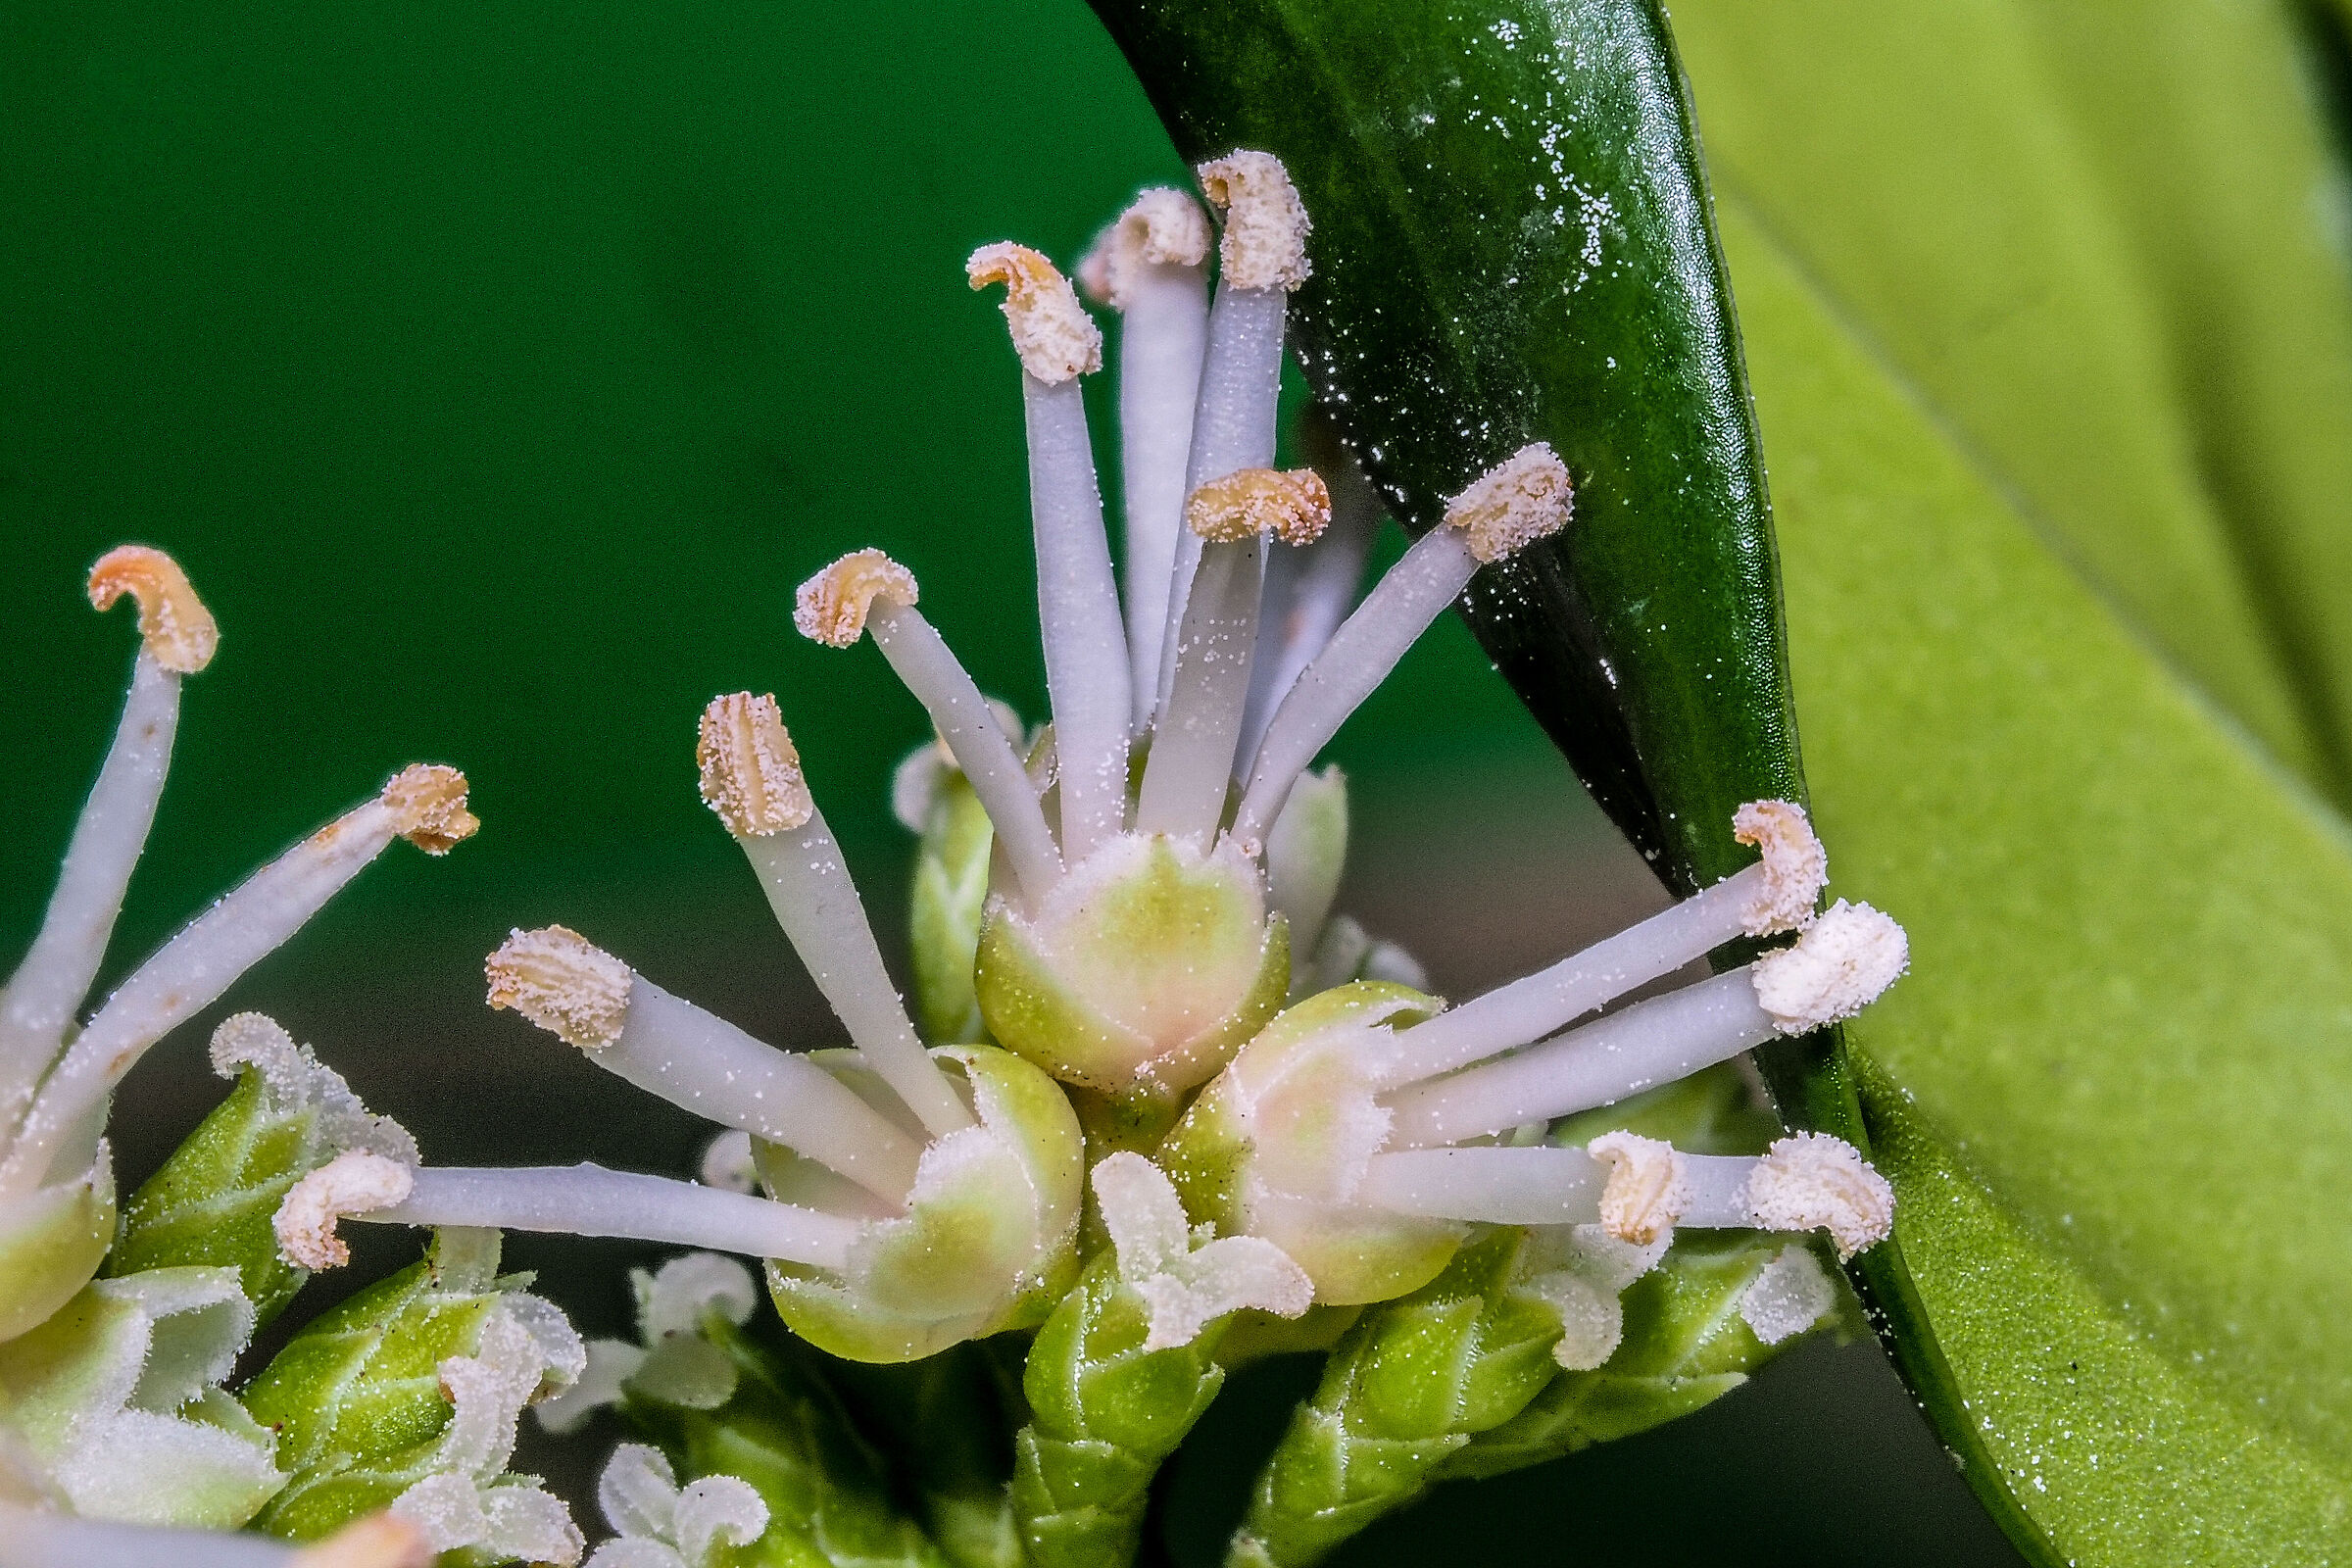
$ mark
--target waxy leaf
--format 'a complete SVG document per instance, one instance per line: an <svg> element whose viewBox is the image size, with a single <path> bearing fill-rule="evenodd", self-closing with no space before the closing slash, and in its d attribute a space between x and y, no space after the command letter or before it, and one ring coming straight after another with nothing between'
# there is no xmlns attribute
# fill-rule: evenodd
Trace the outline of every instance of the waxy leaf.
<svg viewBox="0 0 2352 1568"><path fill-rule="evenodd" d="M1411 527L1478 466L1527 438L1550 439L1579 482L1578 521L1554 552L1475 597L1471 621L1613 816L1678 891L1729 869L1731 803L1798 789L1793 702L1840 890L1884 904L1911 926L1915 973L1857 1027L1861 1073L1820 1041L1765 1059L1787 1116L1875 1142L1899 1198L1897 1242L1857 1258L1853 1276L1897 1362L1981 1497L2036 1561L2310 1561L2346 1548L2352 1355L2341 1314L2352 1251L2338 1196L2352 1177L2352 955L2340 931L2352 875L2343 823L2293 777L2339 790L2347 381L2341 168L2327 158L2282 13L2252 5L2032 19L2026 7L1895 8L1857 37L1850 10L1696 5L1701 117L1721 76L1734 193L1753 187L1769 227L1726 203L1758 415L1779 482L1794 677L1787 676L1755 436L1688 112L1662 21L1644 5L1491 6L1446 15L1403 4L1137 7L1097 0L1188 155L1241 142L1284 155L1317 220L1317 280L1299 299L1306 367ZM1902 160L1972 172L1961 202Z"/></svg>

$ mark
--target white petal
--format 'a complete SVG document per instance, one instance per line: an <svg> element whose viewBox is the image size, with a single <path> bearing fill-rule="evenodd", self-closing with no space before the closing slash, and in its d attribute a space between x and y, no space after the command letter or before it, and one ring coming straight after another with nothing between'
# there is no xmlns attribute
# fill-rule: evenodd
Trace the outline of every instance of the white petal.
<svg viewBox="0 0 2352 1568"><path fill-rule="evenodd" d="M621 1444L614 1451L598 1481L598 1504L608 1523L620 1535L667 1541L672 1538L678 1493L674 1473L666 1458L657 1448L641 1444Z"/></svg>
<svg viewBox="0 0 2352 1568"><path fill-rule="evenodd" d="M647 1353L638 1346L618 1340L595 1340L585 1344L583 1370L569 1387L534 1406L534 1412L544 1430L564 1434L578 1430L596 1409L618 1402L622 1384L642 1365Z"/></svg>
<svg viewBox="0 0 2352 1568"><path fill-rule="evenodd" d="M1103 1221L1112 1241L1121 1277L1132 1284L1161 1274L1187 1255L1191 1230L1173 1183L1153 1162L1139 1153L1120 1152L1106 1156L1093 1167L1092 1180Z"/></svg>
<svg viewBox="0 0 2352 1568"><path fill-rule="evenodd" d="M747 1545L766 1532L770 1510L751 1484L731 1475L713 1475L696 1480L681 1491L676 1505L674 1540L689 1568L709 1568L717 1547Z"/></svg>
<svg viewBox="0 0 2352 1568"><path fill-rule="evenodd" d="M649 1276L640 1271L632 1275L637 1287L640 1337L650 1346L667 1334L698 1332L706 1314L714 1309L738 1326L750 1318L760 1297L751 1271L738 1259L701 1250L670 1259Z"/></svg>
<svg viewBox="0 0 2352 1568"><path fill-rule="evenodd" d="M1835 1287L1810 1250L1799 1245L1785 1249L1753 1276L1739 1299L1739 1313L1762 1343L1772 1346L1811 1328L1837 1304Z"/></svg>

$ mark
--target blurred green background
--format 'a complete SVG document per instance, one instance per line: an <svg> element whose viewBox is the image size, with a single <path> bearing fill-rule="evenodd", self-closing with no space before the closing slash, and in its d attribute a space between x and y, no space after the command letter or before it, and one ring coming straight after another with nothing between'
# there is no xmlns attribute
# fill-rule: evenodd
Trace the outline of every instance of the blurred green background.
<svg viewBox="0 0 2352 1568"><path fill-rule="evenodd" d="M1079 1L618 5L512 0L372 8L40 0L0 9L0 638L8 844L0 859L0 935L28 937L117 710L134 640L126 612L96 617L79 595L88 563L124 539L173 551L222 623L222 653L189 687L172 785L116 939L111 978L260 861L417 759L463 765L486 828L443 863L396 848L297 941L157 1053L124 1094L115 1129L126 1182L149 1170L217 1092L201 1066L210 1022L240 1005L270 1009L448 1162L575 1159L677 1169L699 1142L691 1119L620 1089L551 1039L480 1006L479 959L511 927L560 919L774 1042L828 1044L833 1028L693 785L692 728L710 694L774 689L891 947L910 850L885 808L888 769L926 731L872 651L824 652L790 631L792 586L841 550L881 542L917 571L929 611L989 691L1041 710L1017 383L999 314L963 286L961 259L978 242L1017 236L1068 262L1140 184L1184 173L1120 58ZM1815 1347L1691 1423L1416 1509L1364 1539L1348 1562L1461 1560L1640 1545L1659 1562L2006 1561L1870 1347ZM1355 779L1358 846L1346 906L1415 949L1456 995L1575 948L1659 897L1456 622L1444 621L1333 748ZM1255 1378L1178 1475L1169 1536L1189 1561L1214 1548L1243 1455L1270 1444L1297 1367ZM513 1245L590 1328L619 1326L623 1249ZM399 1261L412 1243L373 1232L363 1260ZM535 1462L573 1474L588 1456L551 1445Z"/></svg>

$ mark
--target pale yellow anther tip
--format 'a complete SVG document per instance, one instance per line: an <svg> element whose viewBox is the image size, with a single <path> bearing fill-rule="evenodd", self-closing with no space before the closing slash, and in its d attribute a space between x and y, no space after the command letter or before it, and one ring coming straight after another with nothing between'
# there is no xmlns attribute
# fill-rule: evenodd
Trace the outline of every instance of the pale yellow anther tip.
<svg viewBox="0 0 2352 1568"><path fill-rule="evenodd" d="M318 1271L347 1264L350 1250L335 1232L341 1218L393 1206L406 1199L414 1188L413 1168L397 1160L366 1151L351 1150L304 1176L287 1193L273 1216L273 1227L280 1254L302 1267Z"/></svg>
<svg viewBox="0 0 2352 1568"><path fill-rule="evenodd" d="M701 717L697 754L702 799L736 837L763 837L804 826L813 813L813 803L774 695L740 692L713 698Z"/></svg>
<svg viewBox="0 0 2352 1568"><path fill-rule="evenodd" d="M1810 921L1827 877L1826 854L1802 807L1779 800L1764 800L1742 804L1733 816L1736 841L1760 850L1764 889L1742 915L1743 928L1750 937L1762 937L1800 927Z"/></svg>
<svg viewBox="0 0 2352 1568"><path fill-rule="evenodd" d="M1200 267L1205 260L1211 236L1208 220L1198 204L1181 192L1164 186L1145 190L1098 238L1078 268L1080 283L1094 302L1123 311L1130 305L1138 275L1149 266Z"/></svg>
<svg viewBox="0 0 2352 1568"><path fill-rule="evenodd" d="M1312 225L1298 192L1280 159L1263 151L1240 150L1199 167L1197 173L1206 198L1224 215L1224 230L1220 244L1221 283L1236 288L1297 290L1312 272L1304 246Z"/></svg>
<svg viewBox="0 0 2352 1568"><path fill-rule="evenodd" d="M125 544L108 552L91 567L86 588L93 607L103 612L127 592L139 606L139 628L145 649L163 669L184 675L202 670L217 653L219 638L217 621L195 593L184 571L167 553L150 547Z"/></svg>
<svg viewBox="0 0 2352 1568"><path fill-rule="evenodd" d="M481 820L467 809L468 784L463 771L443 764L421 763L409 765L386 782L380 800L395 812L395 831L430 856L442 856L479 829Z"/></svg>
<svg viewBox="0 0 2352 1568"><path fill-rule="evenodd" d="M351 1523L331 1538L297 1551L291 1560L291 1568L430 1568L437 1556L423 1531L412 1522L387 1513L377 1513Z"/></svg>
<svg viewBox="0 0 2352 1568"><path fill-rule="evenodd" d="M830 647L846 648L855 644L863 633L875 598L900 607L913 607L917 602L917 585L912 573L877 549L868 548L842 557L800 585L796 595L795 625L803 636Z"/></svg>
<svg viewBox="0 0 2352 1568"><path fill-rule="evenodd" d="M975 289L1002 282L1008 291L1003 309L1023 369L1037 380L1054 385L1102 368L1102 335L1067 280L1044 254L1013 242L1001 242L976 249L967 261L967 276Z"/></svg>
<svg viewBox="0 0 2352 1568"><path fill-rule="evenodd" d="M1509 558L1536 541L1560 531L1569 521L1573 504L1572 486L1566 466L1547 444L1539 442L1524 447L1480 477L1447 504L1444 523L1462 530L1473 557L1485 564Z"/></svg>
<svg viewBox="0 0 2352 1568"><path fill-rule="evenodd" d="M575 1048L594 1051L613 1044L625 1025L634 974L627 964L566 927L553 925L533 931L515 930L485 962L490 1007L513 1010Z"/></svg>
<svg viewBox="0 0 2352 1568"><path fill-rule="evenodd" d="M1793 946L1764 955L1752 965L1751 978L1758 1003L1784 1034L1800 1034L1854 1015L1885 992L1908 967L1907 938L1900 925L1869 905L1838 901L1810 923Z"/></svg>
<svg viewBox="0 0 2352 1568"><path fill-rule="evenodd" d="M1684 1158L1668 1143L1618 1130L1590 1141L1586 1152L1610 1166L1600 1202L1600 1223L1609 1235L1632 1245L1647 1247L1671 1232L1691 1199Z"/></svg>
<svg viewBox="0 0 2352 1568"><path fill-rule="evenodd" d="M1204 541L1230 543L1271 532L1293 546L1308 545L1327 528L1331 515L1331 499L1322 478L1311 469L1278 470L1250 467L1200 485L1188 500L1185 514L1188 526Z"/></svg>
<svg viewBox="0 0 2352 1568"><path fill-rule="evenodd" d="M1801 1132L1775 1142L1750 1175L1745 1197L1758 1225L1778 1231L1828 1230L1841 1262L1889 1235L1895 1206L1891 1187L1851 1145L1830 1135Z"/></svg>

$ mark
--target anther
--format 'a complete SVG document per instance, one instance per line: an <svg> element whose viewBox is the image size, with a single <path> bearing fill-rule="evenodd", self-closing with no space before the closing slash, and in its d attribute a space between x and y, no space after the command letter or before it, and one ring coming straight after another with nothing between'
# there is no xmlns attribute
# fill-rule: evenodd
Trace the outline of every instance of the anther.
<svg viewBox="0 0 2352 1568"><path fill-rule="evenodd" d="M341 1266L349 1262L349 1248L335 1233L341 1218L394 1206L408 1198L416 1181L413 1167L379 1154L354 1150L343 1153L294 1183L274 1214L273 1227L281 1254L304 1268L318 1270Z"/></svg>
<svg viewBox="0 0 2352 1568"><path fill-rule="evenodd" d="M443 764L420 763L404 768L386 783L380 798L395 815L394 831L429 855L440 857L480 829L480 819L467 809L468 784L463 771Z"/></svg>
<svg viewBox="0 0 2352 1568"><path fill-rule="evenodd" d="M140 632L147 652L166 670L184 675L202 670L217 652L219 637L217 621L195 593L183 569L166 553L146 546L124 545L108 552L92 566L86 587L92 606L103 612L126 592L138 602Z"/></svg>
<svg viewBox="0 0 2352 1568"><path fill-rule="evenodd" d="M701 718L697 752L702 799L736 837L762 837L803 827L815 809L774 695L743 692L716 697L707 707Z"/></svg>
<svg viewBox="0 0 2352 1568"><path fill-rule="evenodd" d="M917 603L917 585L912 573L877 549L868 548L842 557L800 585L796 597L795 625L804 636L832 648L851 648L864 632L873 602L878 598L891 605L910 607Z"/></svg>
<svg viewBox="0 0 2352 1568"><path fill-rule="evenodd" d="M634 974L626 963L564 926L554 925L532 931L515 930L487 959L488 1003L494 1008L510 1008L577 1049L594 1050L610 1047L618 1038L626 1022Z"/></svg>
<svg viewBox="0 0 2352 1568"><path fill-rule="evenodd" d="M1323 532L1331 517L1330 495L1322 479L1311 469L1279 470L1248 467L1199 486L1188 500L1185 515L1188 526L1202 540L1229 544L1271 532L1293 546L1308 545Z"/></svg>
<svg viewBox="0 0 2352 1568"><path fill-rule="evenodd" d="M1205 196L1224 216L1224 232L1220 244L1221 283L1234 288L1297 290L1311 273L1304 243L1312 226L1297 189L1279 159L1262 151L1241 150L1200 166L1197 172Z"/></svg>
<svg viewBox="0 0 2352 1568"><path fill-rule="evenodd" d="M1507 559L1536 541L1560 531L1569 521L1574 496L1566 467L1547 444L1539 442L1525 447L1482 475L1448 503L1444 515L1445 524L1461 531L1474 557L1483 564Z"/></svg>
<svg viewBox="0 0 2352 1568"><path fill-rule="evenodd" d="M1013 242L1001 242L976 249L967 261L967 275L974 289L1002 282L1008 290L1003 307L1023 370L1040 382L1054 385L1102 368L1102 335L1066 279L1042 253Z"/></svg>

